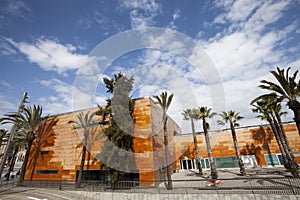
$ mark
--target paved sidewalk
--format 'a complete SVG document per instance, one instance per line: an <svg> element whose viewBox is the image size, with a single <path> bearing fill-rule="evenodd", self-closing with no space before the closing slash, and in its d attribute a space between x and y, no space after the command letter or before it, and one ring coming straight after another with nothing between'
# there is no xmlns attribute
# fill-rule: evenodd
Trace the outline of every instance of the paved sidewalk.
<svg viewBox="0 0 300 200"><path fill-rule="evenodd" d="M269 177L267 178L276 177L291 177L291 173L287 172L285 168L277 167L279 168L262 168L258 167L260 168L250 168L246 169L246 177L260 178ZM183 170L176 173L175 172L172 176L172 180L186 180L199 179L204 178L202 179L208 178L210 174L210 170L204 170L203 172L203 176L200 176L197 174L198 170ZM228 169L217 169L219 179L234 178L245 178L239 174L239 169L235 168L232 168Z"/></svg>
<svg viewBox="0 0 300 200"><path fill-rule="evenodd" d="M249 169L246 169L246 176L241 176L238 169L218 169L218 179L222 180L222 184L218 188L244 188L250 189L251 187L255 188L261 187L278 188L278 189L290 186L290 184L297 185L299 180L295 180L296 182L290 183L290 180L286 177L291 177L291 173L287 172L285 168L253 168ZM202 176L199 175L196 170L184 170L172 175L173 187L176 188L199 188L203 189L207 188L207 181L210 176L210 170L204 170ZM158 186L161 188L165 188L165 184L163 183Z"/></svg>

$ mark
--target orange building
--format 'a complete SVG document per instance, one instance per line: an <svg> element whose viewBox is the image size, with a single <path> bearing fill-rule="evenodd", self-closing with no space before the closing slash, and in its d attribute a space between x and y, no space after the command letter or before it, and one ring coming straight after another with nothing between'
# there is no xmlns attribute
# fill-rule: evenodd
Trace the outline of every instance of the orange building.
<svg viewBox="0 0 300 200"><path fill-rule="evenodd" d="M76 180L76 174L79 169L81 158L83 130L75 129L73 124L67 123L71 120L75 121L79 112L67 113L54 116L55 120L50 128L49 127L37 132L42 135L38 141L36 141L31 149L31 155L28 162L25 180ZM136 99L133 115L135 125L134 130L134 139L133 143L134 149L133 155L135 160L134 167L129 172L135 180L147 180L160 179L161 175L161 170L165 164L162 117L162 111L159 106L154 103L150 98L143 98L141 99ZM91 129L84 169L86 173L94 173L99 170L99 162L92 163L94 156L101 151L101 146L106 137L100 137L102 126L97 126L97 129ZM180 133L180 127L170 118L168 118L169 148L170 160L174 162L171 167L172 171L175 171L175 151L174 136ZM94 120L96 125L102 119L97 115ZM145 182L144 185L153 184Z"/></svg>
<svg viewBox="0 0 300 200"><path fill-rule="evenodd" d="M76 180L76 173L78 172L81 159L82 143L81 138L83 134L82 130L78 129L74 129L74 125L67 123L71 120L75 120L79 112L67 113L54 116L53 124L49 124L37 133L42 135L40 135L31 150L31 155L28 162L25 180ZM131 174L130 178L141 181L140 184L147 185L153 185L153 182L143 182L143 180L162 180L164 172L162 170L165 165L165 155L163 138L162 109L149 98L135 99L135 105L133 114L135 126L134 127L134 152L132 152L135 162L131 166L135 166L127 173ZM281 155L274 136L268 125L258 127L240 128L236 130L238 142L246 167L267 166L271 166L282 165ZM172 173L177 170L196 169L193 139L191 134L181 134L181 128L170 118L168 118L168 132L170 160ZM227 168L238 167L230 130L225 130L209 134L210 138L213 154L217 168ZM87 178L96 173L100 177L99 162L93 162L95 155L101 151L101 147L106 137L100 137L102 127L97 125L102 119L97 115L94 120L97 128L91 130L87 150L88 152L85 160L84 173ZM285 124L284 127L292 149L299 164L300 162L300 140L295 124ZM197 135L199 149L203 167L209 169L205 142L203 134Z"/></svg>
<svg viewBox="0 0 300 200"><path fill-rule="evenodd" d="M246 167L271 166L283 166L283 162L281 154L274 135L269 126L265 125L263 126L255 127L237 128L236 131L239 148ZM214 159L217 168L232 168L239 167L236 159L234 146L231 134L231 129L227 130L212 132L209 134L212 148L212 152ZM196 169L195 153L193 139L191 134L179 135L175 137L176 157L178 158L176 164L176 169ZM298 163L300 163L300 138L295 123L288 123L283 126L287 135L289 143ZM207 169L210 167L209 164L205 141L203 134L198 134L197 137L199 153L202 161L202 166Z"/></svg>

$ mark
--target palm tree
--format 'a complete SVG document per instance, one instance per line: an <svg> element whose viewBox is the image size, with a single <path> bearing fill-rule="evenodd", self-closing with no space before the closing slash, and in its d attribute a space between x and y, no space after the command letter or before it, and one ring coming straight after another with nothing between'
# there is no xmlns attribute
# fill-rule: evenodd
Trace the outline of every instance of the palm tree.
<svg viewBox="0 0 300 200"><path fill-rule="evenodd" d="M23 132L17 131L14 136L12 143L12 145L14 149L13 151L13 155L10 161L9 168L6 179L8 181L10 177L10 173L13 171L16 159L17 154L19 151L19 149L26 145L27 141L26 138L27 136L25 132Z"/></svg>
<svg viewBox="0 0 300 200"><path fill-rule="evenodd" d="M184 116L184 120L189 120L191 121L191 125L193 137L194 146L196 154L196 156L197 166L199 170L199 174L202 175L203 175L202 165L201 164L201 160L198 149L198 144L195 130L194 119L196 120L198 119L197 117L198 115L196 114L197 110L198 109L186 109L188 110L184 110L182 114Z"/></svg>
<svg viewBox="0 0 300 200"><path fill-rule="evenodd" d="M259 99L261 100L256 99L252 101L251 104L254 108L251 110L256 113L261 113L255 117L262 119L260 120L267 120L269 123L276 139L278 145L282 154L284 162L285 167L288 169L287 165L288 161L287 162L286 152L283 147L282 142L280 139L278 131L276 128L272 118L270 112L272 112L269 106L270 104L270 99Z"/></svg>
<svg viewBox="0 0 300 200"><path fill-rule="evenodd" d="M89 131L89 135L87 143L87 151L88 155L87 160L87 170L89 170L91 155L91 153L90 152L94 144L101 139L103 139L105 136L98 131L96 127L94 127ZM83 142L81 142L75 147L78 148L82 148L83 146Z"/></svg>
<svg viewBox="0 0 300 200"><path fill-rule="evenodd" d="M270 90L277 93L282 98L287 100L287 104L289 108L293 111L294 115L294 120L296 124L298 130L299 136L300 134L300 103L297 99L300 95L300 79L297 84L296 78L297 78L298 71L297 69L293 75L294 76L289 76L289 73L290 67L286 70L286 74L284 69L277 68L277 71L271 71L272 74L276 79L279 83L279 84L264 80L261 81L262 85L259 85L260 88Z"/></svg>
<svg viewBox="0 0 300 200"><path fill-rule="evenodd" d="M168 119L167 115L167 111L169 107L171 104L173 98L173 94L172 94L168 96L167 92L163 92L159 95L160 96L156 95L153 97L158 101L154 103L158 104L162 109L163 113L162 117L164 136L164 143L165 153L166 163L167 173L168 185L167 189L171 190L173 188L172 183L171 177L170 162L169 158L168 139L167 120Z"/></svg>
<svg viewBox="0 0 300 200"><path fill-rule="evenodd" d="M208 133L209 124L206 121L207 118L211 118L217 114L213 112L211 112L211 108L203 107L199 107L198 110L199 114L199 118L202 119L202 124L205 137L206 144L207 148L207 151L209 158L211 170L211 177L213 181L214 179L214 183L215 185L215 181L218 177L217 171L215 165L213 158L212 152L210 144L210 141Z"/></svg>
<svg viewBox="0 0 300 200"><path fill-rule="evenodd" d="M298 177L299 175L298 170L298 166L294 156L292 152L288 141L285 133L283 127L281 120L281 115L285 114L285 112L281 112L281 105L279 104L280 100L281 99L275 98L276 94L273 93L273 97L269 95L263 95L255 99L251 102L251 105L254 106L253 112L255 112L262 113L258 116L262 119L267 119L271 127L282 155L284 163L285 168L291 172L294 177Z"/></svg>
<svg viewBox="0 0 300 200"><path fill-rule="evenodd" d="M77 121L74 121L72 120L67 123L72 123L76 125L74 128L79 129L83 129L84 132L83 137L82 157L81 160L80 167L76 183L76 186L77 188L81 186L81 182L83 171L85 161L85 157L86 153L87 142L89 139L89 129L93 123L93 118L95 114L95 113L90 114L88 111L85 115L83 112L80 112L77 117Z"/></svg>
<svg viewBox="0 0 300 200"><path fill-rule="evenodd" d="M227 112L223 111L220 115L222 118L222 120L218 120L218 124L224 125L224 124L229 122L231 130L232 136L233 141L235 149L238 162L240 168L240 172L242 176L245 176L246 174L244 164L241 158L240 151L238 145L237 138L236 134L235 127L239 126L239 125L238 121L244 118L245 117L239 116L241 115L237 112L231 110Z"/></svg>
<svg viewBox="0 0 300 200"><path fill-rule="evenodd" d="M22 183L24 179L25 175L31 147L35 138L35 132L39 126L43 123L44 119L42 116L42 107L38 105L38 106L34 105L32 108L32 106L28 106L24 108L22 113L21 114L17 112L10 114L6 114L5 117L0 120L1 124L11 123L15 124L20 132L26 132L27 147L25 156L21 171L20 178L20 183Z"/></svg>
<svg viewBox="0 0 300 200"><path fill-rule="evenodd" d="M30 178L30 180L32 180L34 173L37 161L38 158L41 152L42 148L47 147L49 144L49 140L55 136L53 129L53 128L56 124L58 121L59 120L55 117L47 118L45 120L39 127L36 131L36 138L31 150L32 158L29 163L28 165L29 169L30 167L32 168Z"/></svg>
<svg viewBox="0 0 300 200"><path fill-rule="evenodd" d="M3 139L4 139L7 133L7 130L1 129L0 130L0 148L2 145ZM0 154L0 159L3 155L4 154Z"/></svg>
<svg viewBox="0 0 300 200"><path fill-rule="evenodd" d="M7 130L3 129L0 129L0 147L1 147L3 140L7 133Z"/></svg>

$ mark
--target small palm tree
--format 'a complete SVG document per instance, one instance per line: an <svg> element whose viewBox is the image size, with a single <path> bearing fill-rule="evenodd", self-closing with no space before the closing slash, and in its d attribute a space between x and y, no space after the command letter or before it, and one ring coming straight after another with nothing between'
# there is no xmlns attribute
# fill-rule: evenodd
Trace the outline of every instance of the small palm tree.
<svg viewBox="0 0 300 200"><path fill-rule="evenodd" d="M274 83L269 81L263 80L261 82L262 84L258 86L263 89L272 90L270 91L275 92L282 98L287 100L287 104L289 108L293 111L294 115L294 120L296 124L298 130L299 136L300 134L300 101L299 103L298 99L300 96L300 79L297 83L296 77L297 78L298 71L297 69L293 75L294 76L289 76L289 72L290 68L286 69L286 74L284 69L277 68L277 71L271 71L272 75L275 77L279 84Z"/></svg>
<svg viewBox="0 0 300 200"><path fill-rule="evenodd" d="M87 143L87 151L88 155L87 160L87 170L89 170L90 162L91 158L91 154L90 152L94 144L101 139L103 139L105 136L98 131L96 127L94 127L89 131L89 135ZM75 147L78 148L82 148L83 146L83 142L81 142Z"/></svg>
<svg viewBox="0 0 300 200"><path fill-rule="evenodd" d="M183 111L182 115L184 116L184 120L190 120L191 124L192 131L193 137L194 146L196 154L197 166L199 170L199 174L202 175L203 175L203 172L201 163L201 159L199 154L198 145L196 134L194 122L194 120L197 120L199 115L197 113L197 109L187 109Z"/></svg>
<svg viewBox="0 0 300 200"><path fill-rule="evenodd" d="M167 173L168 185L167 189L171 190L173 188L172 183L171 177L170 162L169 155L168 142L168 138L167 121L168 117L167 116L167 111L169 107L171 104L173 98L173 94L172 94L168 96L167 92L162 92L159 96L155 95L154 98L158 101L154 103L158 104L162 109L163 113L162 118L164 134L164 143L165 153Z"/></svg>
<svg viewBox="0 0 300 200"><path fill-rule="evenodd" d="M198 110L199 114L199 118L202 119L202 124L205 137L206 144L207 148L207 153L208 153L211 170L211 177L214 181L215 180L219 177L218 176L217 172L213 158L212 151L210 143L210 141L208 133L209 124L206 121L207 118L211 118L217 114L213 112L211 112L211 108L203 107L199 107Z"/></svg>
<svg viewBox="0 0 300 200"><path fill-rule="evenodd" d="M83 171L85 160L86 152L87 142L89 139L89 129L93 123L93 118L95 114L95 113L90 114L88 111L85 115L83 112L80 112L77 117L77 121L74 121L72 120L67 123L71 123L75 124L75 127L73 128L79 129L83 129L84 132L83 137L82 157L81 160L80 167L76 183L76 186L77 188L81 186L81 182Z"/></svg>
<svg viewBox="0 0 300 200"><path fill-rule="evenodd" d="M12 158L11 158L9 166L10 166L8 172L6 176L6 180L8 181L10 177L10 173L13 171L16 159L17 154L19 151L19 149L25 146L27 142L26 138L27 136L28 135L24 132L17 131L14 136L12 143L13 149L14 147Z"/></svg>
<svg viewBox="0 0 300 200"><path fill-rule="evenodd" d="M235 127L239 126L239 125L238 121L244 118L245 117L240 116L240 114L235 112L231 110L227 112L223 111L220 115L222 118L222 120L218 120L218 124L224 125L224 124L229 122L231 130L232 136L233 141L235 149L238 162L240 168L240 172L242 176L246 175L244 164L241 158L240 151L238 145L237 138L236 134Z"/></svg>
<svg viewBox="0 0 300 200"><path fill-rule="evenodd" d="M31 147L35 138L35 132L39 126L43 123L44 119L42 116L42 108L43 107L34 105L33 107L29 106L28 106L24 108L22 113L21 114L17 112L10 114L6 114L5 117L0 120L1 124L11 123L15 124L18 128L20 132L26 132L27 147L24 161L22 167L20 177L20 183L22 183L24 179L25 175Z"/></svg>
<svg viewBox="0 0 300 200"><path fill-rule="evenodd" d="M3 140L7 133L7 130L1 129L0 130L0 147L1 147Z"/></svg>

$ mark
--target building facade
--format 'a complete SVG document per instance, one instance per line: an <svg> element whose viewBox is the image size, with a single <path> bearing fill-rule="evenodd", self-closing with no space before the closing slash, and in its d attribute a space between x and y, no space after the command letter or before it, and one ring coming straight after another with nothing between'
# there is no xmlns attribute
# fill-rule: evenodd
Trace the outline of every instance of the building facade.
<svg viewBox="0 0 300 200"><path fill-rule="evenodd" d="M40 131L41 136L38 142L37 140L31 149L31 153L27 167L25 180L76 180L76 176L79 169L81 158L83 130L77 129L73 125L67 122L76 120L76 116L81 112L75 112L73 113L68 113L55 116L55 122L52 127L45 128L48 131ZM136 99L133 115L135 125L134 128L133 155L135 160L134 167L131 171L134 175L135 179L140 180L150 180L159 179L162 175L162 169L165 165L165 159L163 133L162 115L162 111L159 106L154 103L150 98L144 98L140 99ZM104 133L100 130L106 127L97 126L90 134L85 162L84 170L92 173L100 169L99 161L93 162L95 155L101 151L102 145L106 137L96 137ZM170 158L173 162L171 169L174 173L176 166L176 159L174 138L176 134L180 134L180 127L170 118L168 118L169 146L168 144ZM95 123L102 121L100 116L95 116ZM152 185L153 183L144 182L143 185Z"/></svg>
<svg viewBox="0 0 300 200"><path fill-rule="evenodd" d="M52 125L47 127L39 132L40 136L38 140L33 145L26 172L25 180L66 180L75 181L78 172L81 159L83 131L75 128L73 124L67 123L71 120L75 120L79 112L74 112L54 116L55 120ZM135 99L135 105L133 114L134 124L134 137L133 144L134 152L132 152L135 162L130 172L134 180L139 180L141 185L155 185L156 183L145 181L148 180L162 180L166 172L163 170L166 165L165 156L162 117L162 109L149 98ZM269 166L282 166L282 161L281 154L271 129L267 126L258 126L260 127L241 128L236 130L238 142L246 167ZM168 118L168 138L169 143L168 147L172 173L181 170L196 169L193 139L191 134L182 134L179 126L170 118ZM238 167L230 130L218 131L210 134L210 138L213 154L217 168L233 168ZM96 126L90 134L85 162L84 171L87 174L92 174L100 171L99 161L95 162L94 158L101 150L102 145L106 138L104 137L98 137L102 129L106 126ZM285 124L284 127L290 144L298 163L300 163L300 140L295 124ZM207 157L206 146L203 134L197 134L198 146L204 169L209 169L209 163ZM95 124L102 121L100 116L95 116Z"/></svg>
<svg viewBox="0 0 300 200"><path fill-rule="evenodd" d="M264 126L241 128L236 129L237 138L240 152L246 167L270 166L283 166L282 156L274 135L270 127L266 125ZM236 155L230 129L211 133L209 134L210 138L214 160L217 168L234 168L239 167L236 159ZM195 153L193 139L191 134L186 135L179 135L175 137L176 156L177 156L176 168L181 170L188 169L196 169L195 158ZM284 124L284 129L287 135L290 146L298 163L300 163L300 147L299 134L294 123ZM202 165L205 169L209 169L208 155L206 149L205 139L203 134L198 134L197 136L199 152L202 159Z"/></svg>

